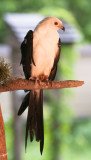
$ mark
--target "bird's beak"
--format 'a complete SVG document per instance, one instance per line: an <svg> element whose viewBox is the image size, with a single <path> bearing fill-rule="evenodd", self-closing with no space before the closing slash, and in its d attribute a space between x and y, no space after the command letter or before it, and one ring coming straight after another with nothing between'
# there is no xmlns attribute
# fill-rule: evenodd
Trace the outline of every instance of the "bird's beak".
<svg viewBox="0 0 91 160"><path fill-rule="evenodd" d="M64 31L65 31L65 27L63 25L61 29Z"/></svg>

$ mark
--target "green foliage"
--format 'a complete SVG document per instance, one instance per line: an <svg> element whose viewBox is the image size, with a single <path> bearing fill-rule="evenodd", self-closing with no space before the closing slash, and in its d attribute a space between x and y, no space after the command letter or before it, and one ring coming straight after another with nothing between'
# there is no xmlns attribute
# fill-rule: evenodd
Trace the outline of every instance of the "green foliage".
<svg viewBox="0 0 91 160"><path fill-rule="evenodd" d="M64 20L68 23L71 24L69 23L76 25L77 27L77 23L76 20L72 14L71 12L66 9L58 7L54 7L56 6L52 7L45 7L40 10L39 9L39 13L40 13L46 16L53 16Z"/></svg>
<svg viewBox="0 0 91 160"><path fill-rule="evenodd" d="M58 64L58 76L62 78L61 79L67 80L75 78L74 77L74 72L73 71L75 62L76 62L78 56L76 51L75 50L75 45L64 45L62 44L61 54L59 63Z"/></svg>
<svg viewBox="0 0 91 160"><path fill-rule="evenodd" d="M20 1L16 0L0 0L0 31L1 35L0 36L0 42L3 42L5 40L5 36L7 33L7 28L6 28L2 18L3 14L7 13L8 12L37 12L42 9L44 10L44 6L45 8L44 15L46 11L47 16L48 15L54 15L61 18L61 16L70 23L70 22L74 22L72 23L75 24L74 18L72 17L75 17L77 22L79 25L81 29L81 30L86 37L90 42L91 38L91 29L90 31L91 25L91 20L90 22L91 16L91 5L90 0L85 0L81 1L77 0L58 0L39 0L41 1L35 0L24 0ZM48 11L48 14L47 13Z"/></svg>
<svg viewBox="0 0 91 160"><path fill-rule="evenodd" d="M71 10L76 18L83 32L88 40L91 40L91 30L90 32L91 28L90 30L91 26L91 1L89 0L85 0L81 1L77 0L72 1L74 0L69 0L69 2L68 6L69 10Z"/></svg>
<svg viewBox="0 0 91 160"><path fill-rule="evenodd" d="M13 126L13 120L14 119L10 118L6 121L5 122L5 130L6 144L7 148L8 158L9 160L13 160L14 158L14 145L13 147L14 139Z"/></svg>
<svg viewBox="0 0 91 160"><path fill-rule="evenodd" d="M78 160L76 159L81 160L87 160L91 158L91 151L90 153L91 149L91 119L82 119L74 121L73 120L71 128L71 132L68 136L65 142L64 141L62 146L65 146L62 149L62 159L65 160L69 160L71 159Z"/></svg>
<svg viewBox="0 0 91 160"><path fill-rule="evenodd" d="M30 138L28 141L28 146L26 151L25 153L25 149L24 140L23 142L22 155L22 159L24 160L29 159L33 159L35 160L37 155L37 160L41 160L52 159L55 153L55 150L53 153L52 150L53 144L51 147L52 139L51 135L55 136L56 138L58 135L60 141L61 138L61 142L59 158L63 160L72 160L70 159L79 160L89 160L91 157L91 118L87 119L74 120L72 111L68 109L68 107L63 105L62 109L60 111L59 109L59 114L61 114L61 118L62 119L58 120L60 124L59 131L58 133L54 133L56 132L56 129L52 131L52 134L50 131L53 126L50 126L52 120L50 121L52 115L50 111L50 106L52 110L52 106L45 104L44 108L45 128L45 143L43 155L41 156L39 152L39 143L35 142L30 143ZM6 143L7 147L8 157L9 160L13 160L14 158L13 141L14 143L13 130L13 119L11 118L6 121L5 122ZM24 129L23 133L23 140L25 139L25 129ZM25 128L27 127L25 127L26 123L24 123L24 128ZM53 116L52 119L54 118Z"/></svg>

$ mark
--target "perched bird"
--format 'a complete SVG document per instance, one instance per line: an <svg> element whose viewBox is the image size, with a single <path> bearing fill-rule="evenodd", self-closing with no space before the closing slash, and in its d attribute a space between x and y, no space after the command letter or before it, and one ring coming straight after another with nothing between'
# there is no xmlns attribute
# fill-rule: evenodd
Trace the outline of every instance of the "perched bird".
<svg viewBox="0 0 91 160"><path fill-rule="evenodd" d="M61 41L58 34L57 30L61 29L64 30L66 30L65 29L61 21L58 19L54 17L48 17L44 19L36 26L34 32L30 30L26 35L24 40L21 45L21 51L22 55L21 62L26 79L30 80L31 79L42 81L46 81L50 80L53 81L56 75L57 68L57 64L59 59L60 53ZM44 143L44 134L43 115L43 90L38 89L36 90L31 90L25 97L22 103L18 112L18 115L21 115L28 106L28 113L26 129L25 148L27 145L28 131L30 134L30 141L34 141L33 140L35 134L36 140L36 141L40 141L40 151L42 155Z"/></svg>

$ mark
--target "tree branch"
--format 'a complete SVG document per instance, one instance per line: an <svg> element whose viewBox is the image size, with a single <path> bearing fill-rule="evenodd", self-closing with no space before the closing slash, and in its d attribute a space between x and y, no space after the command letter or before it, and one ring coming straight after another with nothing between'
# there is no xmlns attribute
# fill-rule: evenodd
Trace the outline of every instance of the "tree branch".
<svg viewBox="0 0 91 160"><path fill-rule="evenodd" d="M5 134L4 123L1 109L1 105L0 108L0 160L7 160L7 151L6 147Z"/></svg>
<svg viewBox="0 0 91 160"><path fill-rule="evenodd" d="M17 90L25 90L40 89L59 89L66 88L75 87L82 86L84 83L84 81L69 80L67 81L54 81L50 82L50 81L46 83L47 82L41 82L40 84L37 82L30 80L23 79L20 79L16 80L12 80L7 82L6 84L0 85L0 92L12 91Z"/></svg>

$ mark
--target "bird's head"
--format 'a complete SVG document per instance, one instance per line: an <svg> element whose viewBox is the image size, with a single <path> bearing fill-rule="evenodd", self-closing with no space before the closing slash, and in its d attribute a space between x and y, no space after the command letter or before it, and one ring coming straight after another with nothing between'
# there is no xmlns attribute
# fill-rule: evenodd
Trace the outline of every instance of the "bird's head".
<svg viewBox="0 0 91 160"><path fill-rule="evenodd" d="M53 29L57 31L57 30L62 29L64 31L65 31L65 27L63 25L62 21L61 21L58 19L54 17L48 17L44 19L38 24L37 28L38 27L42 27L48 30L49 29Z"/></svg>
<svg viewBox="0 0 91 160"><path fill-rule="evenodd" d="M48 22L50 26L51 26L56 30L63 29L61 30L65 31L65 27L63 25L62 21L61 21L58 19L54 17L49 17Z"/></svg>

